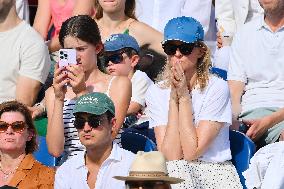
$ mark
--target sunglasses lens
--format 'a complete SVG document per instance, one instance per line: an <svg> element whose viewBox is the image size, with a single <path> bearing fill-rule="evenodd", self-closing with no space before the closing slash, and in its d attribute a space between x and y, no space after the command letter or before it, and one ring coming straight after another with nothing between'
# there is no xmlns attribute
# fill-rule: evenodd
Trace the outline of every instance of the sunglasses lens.
<svg viewBox="0 0 284 189"><path fill-rule="evenodd" d="M83 128L85 124L86 120L80 117L75 117L74 126L76 129L83 129Z"/></svg>
<svg viewBox="0 0 284 189"><path fill-rule="evenodd" d="M106 56L106 58L105 63L107 67L108 65L108 63L111 62L114 64L118 64L122 62L123 60L123 56L120 54L112 54L114 55Z"/></svg>
<svg viewBox="0 0 284 189"><path fill-rule="evenodd" d="M179 46L179 48L180 52L184 55L188 55L192 53L192 51L194 48L194 44L183 44Z"/></svg>
<svg viewBox="0 0 284 189"><path fill-rule="evenodd" d="M101 122L100 121L97 117L93 116L91 116L87 118L89 119L85 120L84 118L80 117L75 117L74 126L77 129L83 129L86 122L88 122L89 126L93 128L98 128L96 127L100 126Z"/></svg>
<svg viewBox="0 0 284 189"><path fill-rule="evenodd" d="M174 55L175 54L178 47L178 46L171 44L166 44L163 46L164 52L168 55Z"/></svg>
<svg viewBox="0 0 284 189"><path fill-rule="evenodd" d="M98 118L94 117L89 117L88 121L89 125L93 128L98 128L96 127L100 126L101 122Z"/></svg>
<svg viewBox="0 0 284 189"><path fill-rule="evenodd" d="M6 131L8 128L8 124L6 122L2 122L1 120L0 125L0 132L6 132Z"/></svg>
<svg viewBox="0 0 284 189"><path fill-rule="evenodd" d="M181 54L186 55L192 54L191 53L193 49L194 49L195 45L194 43L184 43L180 45L169 44L165 44L163 47L164 51L167 55L174 55L176 52L178 48L181 53Z"/></svg>
<svg viewBox="0 0 284 189"><path fill-rule="evenodd" d="M11 126L13 131L16 132L20 133L24 131L23 130L27 127L26 126L25 122L21 121L17 121L12 123L13 124L9 124L5 122L1 121L0 124L0 132L6 132L9 126Z"/></svg>
<svg viewBox="0 0 284 189"><path fill-rule="evenodd" d="M13 124L11 125L14 132L22 132L25 128L26 127L25 122L20 121L18 122L11 123Z"/></svg>

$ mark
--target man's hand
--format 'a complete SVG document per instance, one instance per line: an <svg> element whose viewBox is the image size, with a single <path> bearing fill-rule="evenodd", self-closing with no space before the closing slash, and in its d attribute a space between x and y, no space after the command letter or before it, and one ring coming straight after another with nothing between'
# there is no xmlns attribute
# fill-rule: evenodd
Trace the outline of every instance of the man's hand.
<svg viewBox="0 0 284 189"><path fill-rule="evenodd" d="M284 141L284 130L282 130L279 140L280 141Z"/></svg>
<svg viewBox="0 0 284 189"><path fill-rule="evenodd" d="M223 43L220 32L217 32L217 45L218 49L223 47Z"/></svg>
<svg viewBox="0 0 284 189"><path fill-rule="evenodd" d="M249 137L254 141L256 141L271 127L271 123L267 117L262 117L264 118L248 120L243 120L243 123L246 124L249 128L246 134Z"/></svg>
<svg viewBox="0 0 284 189"><path fill-rule="evenodd" d="M44 108L45 107L39 106L34 106L32 107L28 107L28 108L32 115L33 120L34 119L43 115L45 111Z"/></svg>

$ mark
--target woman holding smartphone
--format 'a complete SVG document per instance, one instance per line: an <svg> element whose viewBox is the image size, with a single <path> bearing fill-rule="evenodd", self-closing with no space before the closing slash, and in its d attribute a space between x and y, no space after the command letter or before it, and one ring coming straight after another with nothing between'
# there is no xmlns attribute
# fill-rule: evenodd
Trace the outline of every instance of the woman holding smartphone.
<svg viewBox="0 0 284 189"><path fill-rule="evenodd" d="M161 75L161 82L155 85L150 86L146 95L146 101L150 114L150 127L155 127L154 129L158 148L166 157L168 161L167 166L170 176L178 177L186 181L174 186L172 188L207 188L231 188L242 188L237 172L233 165L230 161L231 157L229 135L229 127L232 121L231 112L231 105L229 97L229 90L226 81L208 73L211 65L209 48L203 43L204 37L204 32L200 23L192 17L178 17L170 20L165 27L164 34L163 49L167 55L168 61L164 71Z"/></svg>
<svg viewBox="0 0 284 189"><path fill-rule="evenodd" d="M117 134L123 123L129 104L131 96L131 82L127 77L117 76L110 76L100 71L97 66L98 54L102 51L103 47L98 27L96 23L91 17L84 15L72 17L63 23L59 35L60 44L65 48L71 48L76 50L77 65L72 65L65 67L56 67L54 75L53 86L48 89L46 93L46 100L48 121L47 136L48 151L54 156L59 157L64 151L62 162L68 158L84 151L85 150L82 144L80 143L77 131L73 125L74 119L72 111L77 98L84 94L92 92L101 92L105 93L113 100L116 110L116 115L115 113L117 129L114 133Z"/></svg>

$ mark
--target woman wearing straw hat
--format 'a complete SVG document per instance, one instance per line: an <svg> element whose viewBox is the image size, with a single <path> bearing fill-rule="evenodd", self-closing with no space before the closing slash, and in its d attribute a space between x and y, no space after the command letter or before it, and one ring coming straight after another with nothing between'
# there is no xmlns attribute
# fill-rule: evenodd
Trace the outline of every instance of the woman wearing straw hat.
<svg viewBox="0 0 284 189"><path fill-rule="evenodd" d="M173 188L208 188L221 189L242 188L236 170L230 161L231 157L229 135L229 128L232 119L231 104L229 97L229 91L227 82L213 75L209 74L210 61L209 48L202 42L204 38L204 32L200 23L196 20L190 17L177 17L169 21L166 26L164 32L164 36L163 47L168 59L168 62L161 76L162 81L155 85L150 86L146 95L146 103L149 109L150 115L150 127L155 127L155 134L159 151L166 155L169 174L186 180Z"/></svg>
<svg viewBox="0 0 284 189"><path fill-rule="evenodd" d="M171 189L170 184L176 184L181 182L184 180L177 178L173 177L169 177L166 166L166 160L162 153L157 151L145 152L139 151L136 156L132 164L129 172L129 176L125 177L121 176L115 176L116 179L125 181L126 187L128 189Z"/></svg>

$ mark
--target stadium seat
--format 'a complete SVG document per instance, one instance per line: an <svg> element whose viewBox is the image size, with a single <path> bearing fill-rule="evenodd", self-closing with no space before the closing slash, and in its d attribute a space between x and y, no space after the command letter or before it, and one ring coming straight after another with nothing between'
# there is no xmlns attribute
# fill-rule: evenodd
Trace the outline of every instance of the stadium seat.
<svg viewBox="0 0 284 189"><path fill-rule="evenodd" d="M153 151L157 150L156 145L152 140L145 136L138 133L130 132L123 132L121 135L121 140L122 148L123 148L132 152L136 154L139 151L144 151L146 152Z"/></svg>
<svg viewBox="0 0 284 189"><path fill-rule="evenodd" d="M231 129L229 134L230 142L230 146L232 157L232 162L236 168L237 171L244 189L246 189L245 182L245 180L242 174L242 172L243 172L248 169L250 160L254 154L256 150L256 147L253 141L248 137L244 134L238 131L232 130Z"/></svg>
<svg viewBox="0 0 284 189"><path fill-rule="evenodd" d="M46 138L42 136L38 136L38 139L39 147L37 151L33 153L34 156L36 160L47 166L56 166L57 164L57 158L54 157L49 154L48 151L46 142Z"/></svg>

